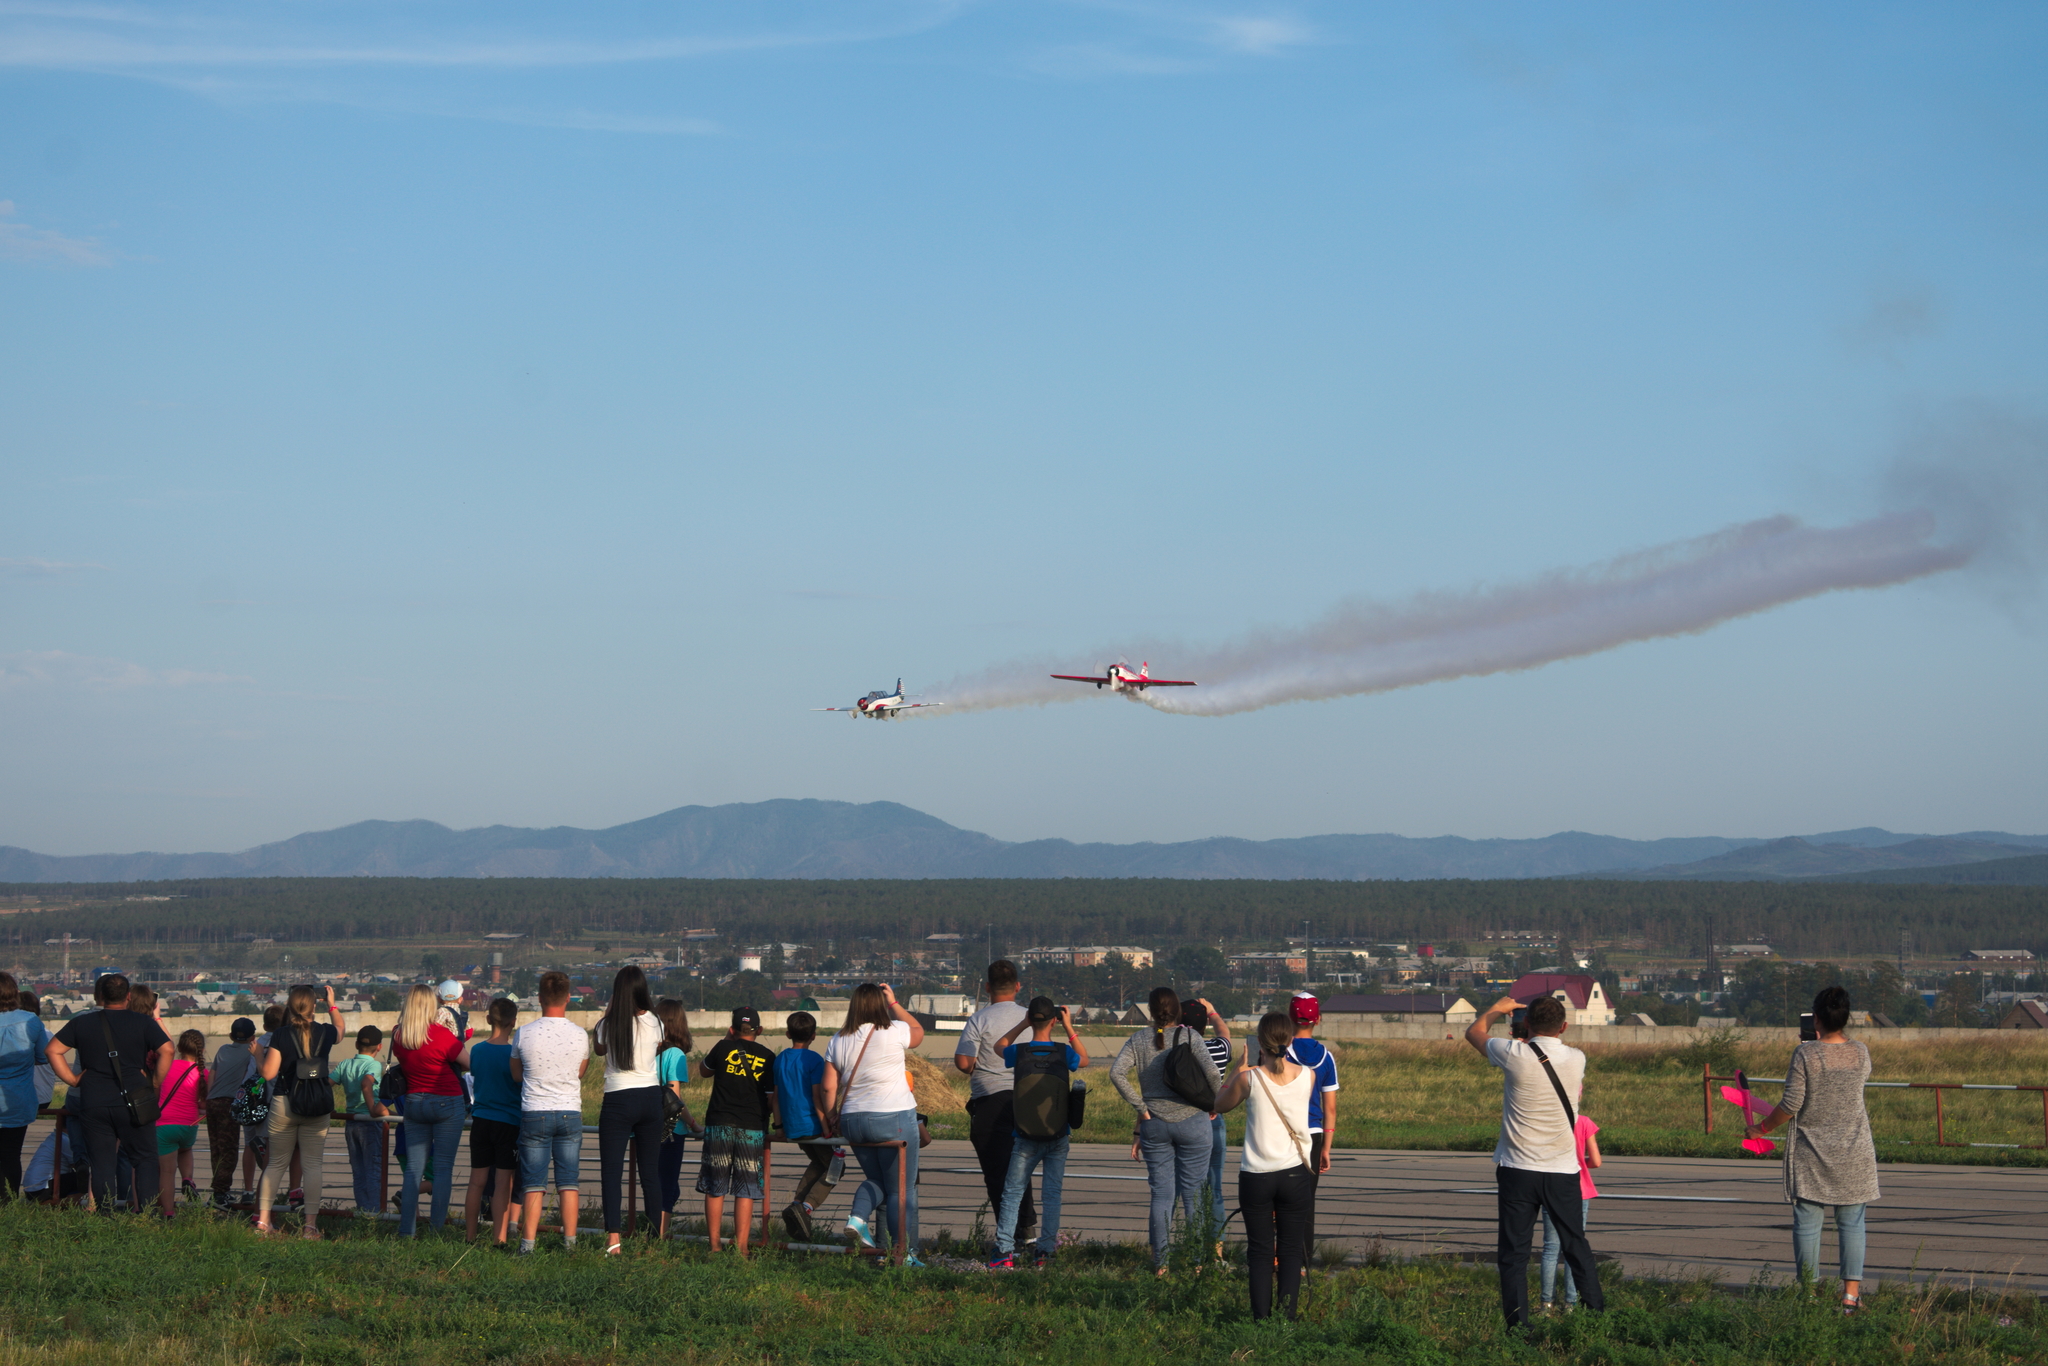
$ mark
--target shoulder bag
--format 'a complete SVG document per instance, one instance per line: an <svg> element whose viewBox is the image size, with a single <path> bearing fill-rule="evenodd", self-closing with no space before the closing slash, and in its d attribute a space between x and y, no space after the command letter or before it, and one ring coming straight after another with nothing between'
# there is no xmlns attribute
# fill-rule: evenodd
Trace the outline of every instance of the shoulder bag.
<svg viewBox="0 0 2048 1366"><path fill-rule="evenodd" d="M664 1123L669 1131L688 1114L687 1106L677 1087L677 1083L673 1082L662 1085L661 1089ZM685 1080L688 1075L688 1061L686 1052L682 1057L682 1070Z"/></svg>
<svg viewBox="0 0 2048 1366"><path fill-rule="evenodd" d="M864 1039L853 1064L842 1079L838 1097L827 1118L831 1134L836 1135L840 1128L840 1120L847 1102L850 1098L851 1082L869 1046L873 1040L877 1026L869 1025L869 1036Z"/></svg>
<svg viewBox="0 0 2048 1366"><path fill-rule="evenodd" d="M1177 1040L1167 1054L1164 1067L1164 1082L1167 1088L1186 1104L1205 1113L1214 1112L1216 1097L1215 1071L1205 1045L1198 1048L1200 1037L1184 1026L1176 1026L1178 1033Z"/></svg>
<svg viewBox="0 0 2048 1366"><path fill-rule="evenodd" d="M410 1082L398 1053L398 1042L395 1029L390 1061L381 1074L377 1093L379 1102L387 1106L404 1098L409 1092Z"/></svg>
<svg viewBox="0 0 2048 1366"><path fill-rule="evenodd" d="M1530 1050L1542 1065L1556 1094L1566 1113L1568 1125L1568 1132L1572 1139L1576 1152L1576 1114L1564 1088L1550 1061L1532 1039L1527 1042Z"/></svg>
<svg viewBox="0 0 2048 1366"><path fill-rule="evenodd" d="M1251 1069L1259 1083L1267 1101L1283 1124L1304 1167L1313 1174L1314 1168L1302 1136L1295 1128L1276 1098L1266 1077L1263 1067L1253 1065Z"/></svg>
<svg viewBox="0 0 2048 1366"><path fill-rule="evenodd" d="M146 1073L142 1085L131 1088L123 1084L121 1058L104 1008L99 1021L107 1049L107 1055L116 1088L121 1093L131 1124L138 1128L154 1129L159 1116L159 1099L155 1087L149 1083Z"/></svg>

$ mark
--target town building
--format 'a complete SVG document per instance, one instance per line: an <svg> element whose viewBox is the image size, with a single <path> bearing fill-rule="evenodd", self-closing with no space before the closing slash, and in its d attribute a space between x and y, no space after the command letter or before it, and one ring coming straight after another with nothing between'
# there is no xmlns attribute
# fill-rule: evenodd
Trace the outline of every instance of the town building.
<svg viewBox="0 0 2048 1366"><path fill-rule="evenodd" d="M1283 971L1305 978L1308 971L1308 954L1306 950L1299 951L1242 953L1229 956L1228 963L1231 974L1236 977L1273 980Z"/></svg>
<svg viewBox="0 0 2048 1366"><path fill-rule="evenodd" d="M2023 1000L2015 1003L2010 1011L2000 1019L1996 1027L2000 1029L2018 1029L2037 1030L2048 1029L2048 1005L2036 1000Z"/></svg>
<svg viewBox="0 0 2048 1366"><path fill-rule="evenodd" d="M1148 969L1154 966L1155 954L1154 950L1132 946L1043 946L1024 949L1014 957L1020 965L1037 964L1058 964L1079 967L1101 966L1111 954L1119 955L1133 968Z"/></svg>
<svg viewBox="0 0 2048 1366"><path fill-rule="evenodd" d="M1972 949L1965 952L1964 959L1969 960L1995 962L2032 962L2035 956L2029 951L2022 949Z"/></svg>
<svg viewBox="0 0 2048 1366"><path fill-rule="evenodd" d="M1566 1004L1568 1025L1605 1025L1611 1023L1613 1010L1598 979L1589 974L1531 973L1519 978L1506 993L1525 1005L1543 996L1555 996Z"/></svg>
<svg viewBox="0 0 2048 1366"><path fill-rule="evenodd" d="M1394 1020L1465 1027L1476 1019L1477 1009L1455 993L1416 993L1341 995L1322 998L1321 1007L1325 1019L1368 1020Z"/></svg>

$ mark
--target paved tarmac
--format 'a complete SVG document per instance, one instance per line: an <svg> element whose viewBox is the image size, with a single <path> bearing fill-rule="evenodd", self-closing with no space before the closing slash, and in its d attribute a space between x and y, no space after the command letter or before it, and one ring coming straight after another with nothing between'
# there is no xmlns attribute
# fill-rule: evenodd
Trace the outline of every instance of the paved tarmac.
<svg viewBox="0 0 2048 1366"><path fill-rule="evenodd" d="M1791 1223L1777 1162L1610 1156L1597 1177L1602 1193L1588 1219L1597 1254L1637 1276L1700 1277L1741 1285L1767 1270L1778 1278L1792 1274ZM2048 1169L1885 1163L1879 1169L1884 1198L1869 1209L1866 1278L2004 1285L2048 1295ZM1361 1256L1377 1248L1398 1256L1435 1256L1490 1265L1495 1241L1493 1169L1490 1154L1339 1149L1317 1195L1316 1238ZM1075 1145L1066 1170L1062 1227L1083 1239L1143 1243L1147 1238L1148 1190L1144 1168L1123 1145ZM967 1235L987 1197L969 1143L940 1139L921 1153L921 1232ZM330 1210L351 1207L348 1161L341 1135L335 1131L326 1146L325 1197ZM586 1133L582 1159L584 1224L601 1229L596 1135ZM792 1145L772 1149L770 1201L779 1208L802 1164ZM838 1228L858 1179L849 1163L849 1178L820 1213L819 1232ZM699 1148L692 1142L682 1172L680 1214L701 1209L692 1187ZM457 1165L453 1220L469 1175L467 1136ZM1236 1148L1226 1163L1226 1208L1235 1211ZM46 1118L30 1127L24 1160L51 1130ZM209 1181L203 1130L196 1173L202 1189ZM1823 1242L1824 1270L1834 1275L1832 1229ZM394 1160L390 1174L394 1195L400 1174Z"/></svg>

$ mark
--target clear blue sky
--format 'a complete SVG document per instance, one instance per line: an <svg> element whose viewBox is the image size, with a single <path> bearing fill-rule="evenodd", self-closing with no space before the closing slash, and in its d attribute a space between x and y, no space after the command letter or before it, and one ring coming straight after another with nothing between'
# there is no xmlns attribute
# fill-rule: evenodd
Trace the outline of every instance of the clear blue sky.
<svg viewBox="0 0 2048 1366"><path fill-rule="evenodd" d="M794 796L896 800L1004 838L1157 839L1344 831L1768 835L1845 827L2048 830L2043 615L2020 585L1972 573L1807 601L1710 631L1520 673L1212 719L1169 716L1107 698L879 727L809 712L904 678L913 690L1014 658L1092 666L1138 636L1204 648L1311 619L1341 600L1501 583L1785 511L1831 525L1878 509L1877 474L1901 444L1964 406L2038 423L2048 406L2048 11L2037 5L1414 6L1109 3L94 5L0 2L0 842L52 852L234 848L368 817L602 826L680 805Z"/></svg>

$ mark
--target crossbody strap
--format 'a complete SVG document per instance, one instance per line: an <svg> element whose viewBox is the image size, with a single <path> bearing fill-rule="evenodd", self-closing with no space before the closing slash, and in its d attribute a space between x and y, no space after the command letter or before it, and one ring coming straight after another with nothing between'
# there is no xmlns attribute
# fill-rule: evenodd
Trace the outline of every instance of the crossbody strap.
<svg viewBox="0 0 2048 1366"><path fill-rule="evenodd" d="M125 1094L126 1090L121 1071L121 1056L106 1017L106 1010L102 1007L99 1022L107 1047L107 1052L116 1088Z"/></svg>
<svg viewBox="0 0 2048 1366"><path fill-rule="evenodd" d="M853 1066L846 1071L837 1104L833 1107L832 1116L835 1128L850 1097L851 1082L869 1046L873 1040L878 1026L868 1025L869 1033L857 1053Z"/></svg>
<svg viewBox="0 0 2048 1366"><path fill-rule="evenodd" d="M1253 1071L1269 1104L1283 1124L1304 1167L1314 1169L1303 1140L1278 1102L1266 1077L1262 1067L1254 1066Z"/></svg>
<svg viewBox="0 0 2048 1366"><path fill-rule="evenodd" d="M1576 1114L1564 1088L1550 1061L1532 1039L1529 1043L1530 1050L1542 1065L1558 1098L1566 1113L1568 1122L1568 1130L1572 1137L1576 1152Z"/></svg>

